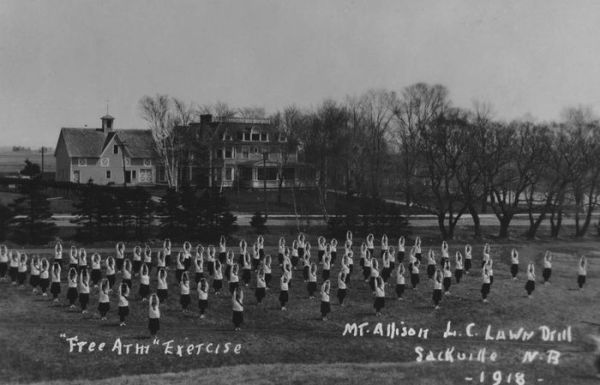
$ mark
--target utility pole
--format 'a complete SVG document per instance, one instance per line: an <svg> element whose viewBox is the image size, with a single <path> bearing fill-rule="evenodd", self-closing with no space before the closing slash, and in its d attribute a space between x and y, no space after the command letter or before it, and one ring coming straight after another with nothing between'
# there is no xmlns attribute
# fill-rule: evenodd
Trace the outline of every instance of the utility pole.
<svg viewBox="0 0 600 385"><path fill-rule="evenodd" d="M115 138L118 143L118 145L121 150L122 157L123 177L124 178L123 183L123 187L127 187L126 174L125 152L124 150L126 143L122 141L117 137L115 137Z"/></svg>
<svg viewBox="0 0 600 385"><path fill-rule="evenodd" d="M43 145L41 148L41 171L42 177L43 179L44 171L44 159L45 149Z"/></svg>
<svg viewBox="0 0 600 385"><path fill-rule="evenodd" d="M268 152L264 150L263 155L263 190L264 194L265 214L265 218L269 217L268 216L267 191L266 193L267 182L266 161L268 157Z"/></svg>

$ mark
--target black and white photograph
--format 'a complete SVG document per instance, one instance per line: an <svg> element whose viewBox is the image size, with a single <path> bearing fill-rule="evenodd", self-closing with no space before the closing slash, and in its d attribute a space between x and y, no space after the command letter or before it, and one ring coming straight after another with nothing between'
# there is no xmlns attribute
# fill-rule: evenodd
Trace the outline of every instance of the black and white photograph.
<svg viewBox="0 0 600 385"><path fill-rule="evenodd" d="M600 382L600 2L555 0L494 1L318 0L0 0L0 384L25 385L341 384L360 385L582 385Z"/></svg>

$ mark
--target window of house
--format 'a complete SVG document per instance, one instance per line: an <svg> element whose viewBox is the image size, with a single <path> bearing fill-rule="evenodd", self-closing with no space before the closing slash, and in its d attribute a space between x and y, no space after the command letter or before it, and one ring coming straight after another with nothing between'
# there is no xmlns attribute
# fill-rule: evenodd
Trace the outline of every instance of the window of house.
<svg viewBox="0 0 600 385"><path fill-rule="evenodd" d="M224 158L227 159L232 159L233 157L233 149L231 148L225 148L224 151Z"/></svg>
<svg viewBox="0 0 600 385"><path fill-rule="evenodd" d="M245 140L244 137L244 132L238 131L240 132L237 132L236 136L237 140Z"/></svg>
<svg viewBox="0 0 600 385"><path fill-rule="evenodd" d="M246 159L249 157L249 151L248 147L242 147L242 157Z"/></svg>
<svg viewBox="0 0 600 385"><path fill-rule="evenodd" d="M268 134L264 132L261 132L260 135L260 140L263 141L268 141Z"/></svg>
<svg viewBox="0 0 600 385"><path fill-rule="evenodd" d="M251 140L254 141L259 141L260 139L260 133L258 131L254 130L252 131Z"/></svg>
<svg viewBox="0 0 600 385"><path fill-rule="evenodd" d="M253 153L255 153L255 154L259 152L259 151L258 147L253 147Z"/></svg>
<svg viewBox="0 0 600 385"><path fill-rule="evenodd" d="M132 170L132 174L131 174L132 176L132 180L136 180L137 179L136 170Z"/></svg>
<svg viewBox="0 0 600 385"><path fill-rule="evenodd" d="M264 167L260 167L257 169L258 173L258 180L276 180L277 178L277 168L273 167L269 167L263 168Z"/></svg>
<svg viewBox="0 0 600 385"><path fill-rule="evenodd" d="M252 129L248 128L243 132L243 140L246 141L250 141L251 139L251 130Z"/></svg>
<svg viewBox="0 0 600 385"><path fill-rule="evenodd" d="M233 173L234 169L231 167L226 167L225 170L225 180L228 181L232 181L233 179L234 174Z"/></svg>
<svg viewBox="0 0 600 385"><path fill-rule="evenodd" d="M106 172L106 179L111 179L111 172L112 171L108 170Z"/></svg>
<svg viewBox="0 0 600 385"><path fill-rule="evenodd" d="M222 159L223 157L223 149L218 149L216 152L216 156L218 159Z"/></svg>
<svg viewBox="0 0 600 385"><path fill-rule="evenodd" d="M232 136L230 134L226 133L224 133L223 136L223 141L230 141L232 140Z"/></svg>
<svg viewBox="0 0 600 385"><path fill-rule="evenodd" d="M117 145L113 145L113 152L114 154L118 154L119 152L119 146Z"/></svg>
<svg viewBox="0 0 600 385"><path fill-rule="evenodd" d="M279 133L279 139L278 137L279 142L286 142L287 140L287 138L285 134L281 133Z"/></svg>

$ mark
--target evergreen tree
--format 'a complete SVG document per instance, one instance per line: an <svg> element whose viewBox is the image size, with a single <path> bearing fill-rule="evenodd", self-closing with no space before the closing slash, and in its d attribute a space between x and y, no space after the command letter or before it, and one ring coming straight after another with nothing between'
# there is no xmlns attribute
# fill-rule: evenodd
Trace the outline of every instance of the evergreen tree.
<svg viewBox="0 0 600 385"><path fill-rule="evenodd" d="M74 205L76 218L71 222L78 225L76 233L76 238L82 241L90 241L95 239L98 231L97 216L97 197L96 188L90 179L86 185L82 187L79 193L79 198Z"/></svg>
<svg viewBox="0 0 600 385"><path fill-rule="evenodd" d="M10 208L15 215L11 222L13 226L13 232L15 240L20 243L42 244L52 240L58 229L55 224L50 221L52 214L50 210L50 204L42 190L42 187L39 179L35 179L30 182L22 185L22 197L18 198L11 204Z"/></svg>
<svg viewBox="0 0 600 385"><path fill-rule="evenodd" d="M13 214L11 210L6 206L2 204L0 204L0 241L3 241L7 239L8 235L9 225L13 217Z"/></svg>
<svg viewBox="0 0 600 385"><path fill-rule="evenodd" d="M160 230L161 237L176 239L181 227L181 225L179 221L181 216L180 199L180 194L177 193L175 189L169 188L159 204L159 211L162 216Z"/></svg>

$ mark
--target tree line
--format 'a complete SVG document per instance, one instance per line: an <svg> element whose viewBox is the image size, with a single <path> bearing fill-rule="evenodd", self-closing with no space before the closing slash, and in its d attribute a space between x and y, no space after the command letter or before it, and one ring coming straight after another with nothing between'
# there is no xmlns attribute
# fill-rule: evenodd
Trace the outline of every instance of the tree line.
<svg viewBox="0 0 600 385"><path fill-rule="evenodd" d="M174 125L192 121L207 112L226 116L269 117L288 138L290 143L300 149L301 160L313 167L316 173L316 187L324 218L329 221L326 203L331 192L377 200L384 198L401 199L406 207L417 207L436 216L441 236L446 240L454 237L458 221L464 216L472 217L474 236L481 236L480 214L491 212L498 218L500 237L508 237L511 223L516 214L525 213L530 221L525 236L535 238L543 221L550 221L550 236L558 237L562 229L562 221L567 214L575 217L575 237L585 236L592 223L592 215L597 206L600 187L600 124L589 108L581 107L566 108L558 122L539 122L523 119L508 122L495 119L490 104L476 102L469 109L453 106L447 87L417 82L399 91L371 90L357 96L348 96L343 101L327 100L312 108L289 106L268 116L262 108L233 109L223 102L208 106L195 106L164 95L142 98L140 102L141 113L156 134L155 139L159 142L171 138ZM162 106L159 120L153 112L157 104ZM211 138L203 138L202 143L210 143Z"/></svg>

